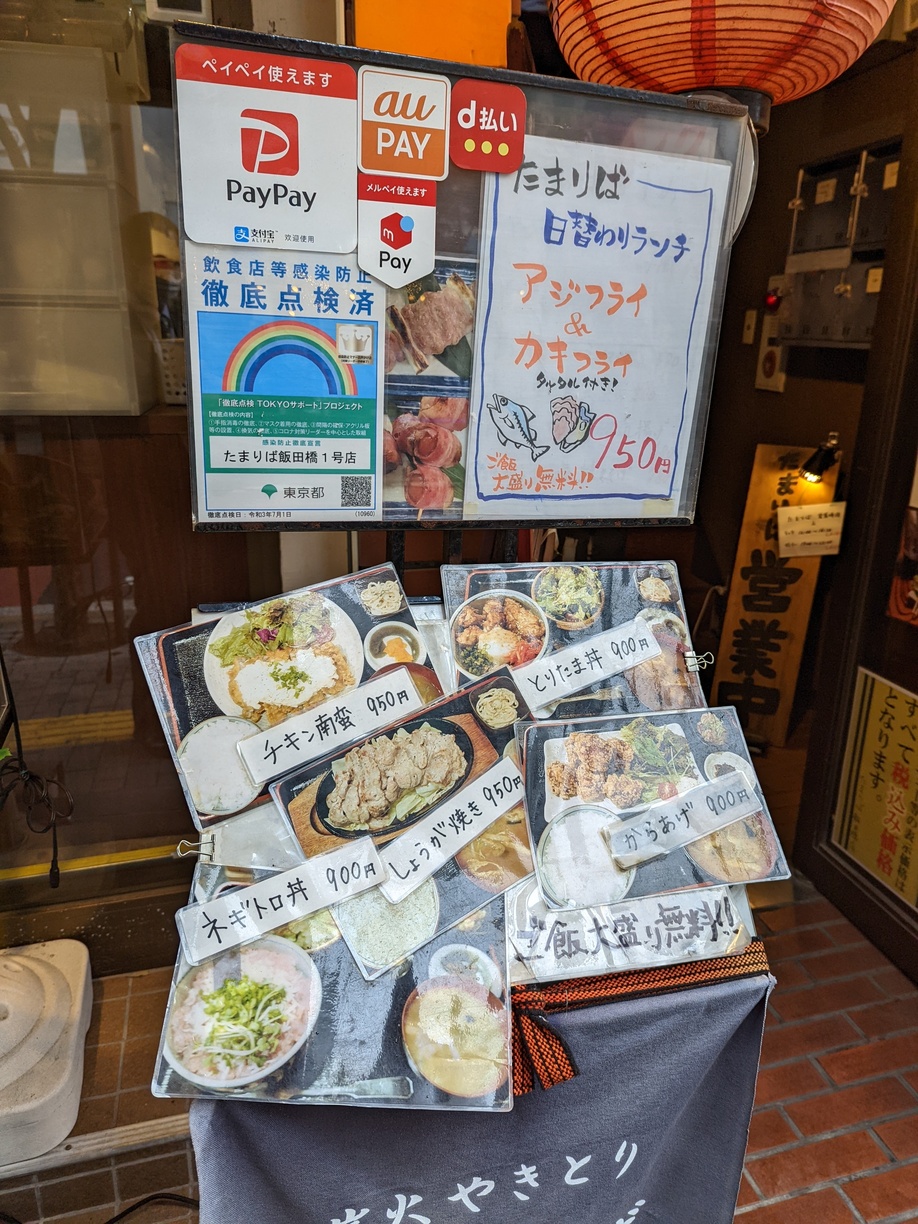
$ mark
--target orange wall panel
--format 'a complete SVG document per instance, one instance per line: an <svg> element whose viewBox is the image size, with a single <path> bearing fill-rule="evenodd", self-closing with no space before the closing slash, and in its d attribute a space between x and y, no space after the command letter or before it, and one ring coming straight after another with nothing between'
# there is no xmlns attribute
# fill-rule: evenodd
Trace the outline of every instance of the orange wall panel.
<svg viewBox="0 0 918 1224"><path fill-rule="evenodd" d="M354 0L355 40L359 47L488 66L506 67L506 44L507 28L511 18L511 0L465 0L442 9L428 0Z"/></svg>

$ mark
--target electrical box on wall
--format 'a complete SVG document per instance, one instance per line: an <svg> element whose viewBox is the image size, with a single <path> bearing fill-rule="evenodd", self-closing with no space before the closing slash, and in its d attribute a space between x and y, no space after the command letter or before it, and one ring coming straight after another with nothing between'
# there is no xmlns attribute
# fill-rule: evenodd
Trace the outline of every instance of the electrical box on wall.
<svg viewBox="0 0 918 1224"><path fill-rule="evenodd" d="M868 349L871 343L880 289L894 193L898 181L899 147L887 145L799 171L795 198L790 203L793 215L782 302L777 318L777 333L783 345Z"/></svg>
<svg viewBox="0 0 918 1224"><path fill-rule="evenodd" d="M756 370L755 383L756 389L783 393L785 389L785 380L786 354L781 342L779 326L780 314L765 312L763 316ZM768 291L784 298L786 287L784 276L771 276L768 282Z"/></svg>

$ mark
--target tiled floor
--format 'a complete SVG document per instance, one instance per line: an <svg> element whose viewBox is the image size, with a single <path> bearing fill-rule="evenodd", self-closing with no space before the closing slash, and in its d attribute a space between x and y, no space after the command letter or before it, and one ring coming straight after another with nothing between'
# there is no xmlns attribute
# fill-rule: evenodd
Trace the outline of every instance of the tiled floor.
<svg viewBox="0 0 918 1224"><path fill-rule="evenodd" d="M188 1101L154 1099L149 1090L172 970L165 969L95 980L92 1022L87 1035L83 1098L76 1124L66 1143L77 1137L187 1112ZM182 1138L75 1164L68 1164L37 1174L0 1180L0 1210L24 1224L103 1224L121 1210L149 1194L165 1191L196 1198L195 1170L189 1141ZM198 1213L169 1203L148 1206L134 1216L139 1224L190 1224Z"/></svg>
<svg viewBox="0 0 918 1224"><path fill-rule="evenodd" d="M812 898L755 914L778 984L770 1002L755 1109L736 1219L744 1224L898 1224L918 1219L918 990L830 904L804 885Z"/></svg>
<svg viewBox="0 0 918 1224"><path fill-rule="evenodd" d="M149 1089L161 1032L172 971L171 967L142 973L111 976L95 980L93 1014L87 1038L83 1100L73 1135L79 1135L187 1112L188 1101L154 1099Z"/></svg>

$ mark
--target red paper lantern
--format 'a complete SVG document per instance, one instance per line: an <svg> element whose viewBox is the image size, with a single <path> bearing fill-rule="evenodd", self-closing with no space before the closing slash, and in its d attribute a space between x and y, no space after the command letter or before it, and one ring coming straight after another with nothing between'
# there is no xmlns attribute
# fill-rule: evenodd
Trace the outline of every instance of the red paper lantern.
<svg viewBox="0 0 918 1224"><path fill-rule="evenodd" d="M756 4L731 3L727 0L550 0L550 12L558 44L570 67L580 79L612 86L667 93L713 90L742 95L749 92L767 95L774 104L790 101L820 89L845 71L869 46L890 15L896 0L761 0Z"/></svg>

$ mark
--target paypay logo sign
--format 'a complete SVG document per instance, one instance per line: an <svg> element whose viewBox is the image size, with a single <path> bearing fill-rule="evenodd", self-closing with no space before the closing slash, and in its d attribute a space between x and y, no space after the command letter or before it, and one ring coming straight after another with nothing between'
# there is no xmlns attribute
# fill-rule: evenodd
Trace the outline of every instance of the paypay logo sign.
<svg viewBox="0 0 918 1224"><path fill-rule="evenodd" d="M363 172L402 175L438 180L445 178L448 172L449 81L445 77L428 74L381 70L364 65L359 72L359 93L360 119L358 163Z"/></svg>
<svg viewBox="0 0 918 1224"><path fill-rule="evenodd" d="M243 168L251 173L292 176L299 172L299 143L298 124L296 116L286 112L246 109L241 112L241 155Z"/></svg>
<svg viewBox="0 0 918 1224"><path fill-rule="evenodd" d="M181 180L185 230L191 240L208 245L245 245L338 253L354 251L357 235L356 166L358 115L356 70L350 64L200 43L182 43L175 52L176 105L181 159Z"/></svg>

